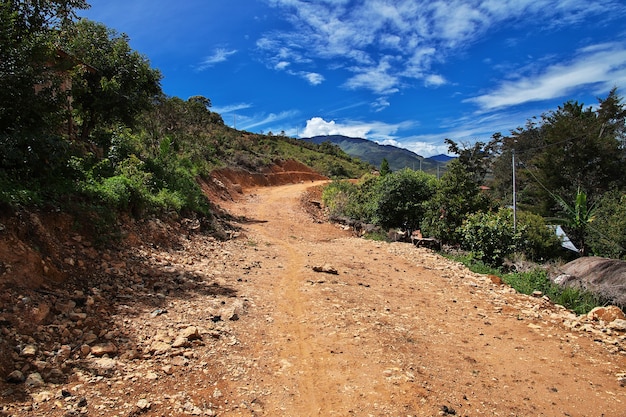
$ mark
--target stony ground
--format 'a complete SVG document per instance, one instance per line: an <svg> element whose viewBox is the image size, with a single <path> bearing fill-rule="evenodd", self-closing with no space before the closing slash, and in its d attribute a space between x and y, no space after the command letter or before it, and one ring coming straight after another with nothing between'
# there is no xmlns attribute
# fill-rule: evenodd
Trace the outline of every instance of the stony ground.
<svg viewBox="0 0 626 417"><path fill-rule="evenodd" d="M74 250L66 263L79 262L83 253L98 259L88 286L45 286L35 291L6 285L0 300L1 369L7 381L0 382L0 415L13 416L169 416L188 415L243 416L440 416L626 416L626 334L621 322L578 317L540 297L523 296L485 276L474 274L430 251L402 243L387 244L355 238L337 226L319 222L303 210L299 200L309 184L254 189L236 202L223 201L223 206L240 219L235 239L223 242L196 233L180 234L174 245L136 244L131 252L97 254L80 235L67 236ZM165 237L173 231L156 220L147 224ZM0 271L6 279L15 269L5 260ZM15 243L13 252L26 256L28 251Z"/></svg>

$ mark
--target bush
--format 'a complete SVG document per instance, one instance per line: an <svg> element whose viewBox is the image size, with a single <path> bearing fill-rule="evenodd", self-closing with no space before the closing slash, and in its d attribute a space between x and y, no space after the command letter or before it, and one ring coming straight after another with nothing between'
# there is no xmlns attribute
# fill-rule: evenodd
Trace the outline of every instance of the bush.
<svg viewBox="0 0 626 417"><path fill-rule="evenodd" d="M616 259L626 259L626 193L614 191L605 194L601 199L597 207L595 220L590 225L588 229L589 233L587 241L594 255L608 257Z"/></svg>
<svg viewBox="0 0 626 417"><path fill-rule="evenodd" d="M332 216L339 216L352 217L354 209L350 207L353 204L354 196L358 191L356 185L353 184L347 181L334 181L325 187L322 193L322 199L325 205L329 210L329 214Z"/></svg>
<svg viewBox="0 0 626 417"><path fill-rule="evenodd" d="M513 223L512 210L508 209L501 209L496 213L485 213L481 212L470 215L463 223L460 229L462 240L462 247L467 250L471 251L475 258L489 265L496 266L500 266L504 260L505 256L515 251L515 244L519 240L519 236L513 231Z"/></svg>
<svg viewBox="0 0 626 417"><path fill-rule="evenodd" d="M525 211L517 211L517 229L519 232L519 238L516 244L516 251L524 253L528 259L535 261L543 261L557 257L561 247L561 241L556 235L552 227L547 226L544 219L541 216Z"/></svg>

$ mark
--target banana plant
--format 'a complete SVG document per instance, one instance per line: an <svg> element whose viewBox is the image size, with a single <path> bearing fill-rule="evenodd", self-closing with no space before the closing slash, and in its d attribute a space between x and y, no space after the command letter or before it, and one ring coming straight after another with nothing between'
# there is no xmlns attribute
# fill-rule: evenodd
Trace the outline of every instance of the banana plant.
<svg viewBox="0 0 626 417"><path fill-rule="evenodd" d="M568 204L564 199L557 195L553 195L562 210L562 217L549 219L558 224L564 226L572 233L573 240L576 242L581 256L586 256L587 252L585 242L585 237L590 227L591 223L595 220L597 208L594 203L589 207L586 193L582 191L578 188L575 201L573 205Z"/></svg>

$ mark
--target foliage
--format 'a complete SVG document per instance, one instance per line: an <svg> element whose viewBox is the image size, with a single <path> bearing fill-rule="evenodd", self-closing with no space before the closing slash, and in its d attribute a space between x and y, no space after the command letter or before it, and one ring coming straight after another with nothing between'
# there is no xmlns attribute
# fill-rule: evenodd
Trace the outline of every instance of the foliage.
<svg viewBox="0 0 626 417"><path fill-rule="evenodd" d="M74 118L79 124L80 138L84 141L89 138L94 129L120 123L130 127L134 125L137 115L149 107L160 92L160 71L151 68L147 59L130 48L128 38L101 24L84 19L80 19L62 40L62 47L80 62L73 68L72 87L71 92ZM106 149L109 143L99 144Z"/></svg>
<svg viewBox="0 0 626 417"><path fill-rule="evenodd" d="M344 181L331 183L324 189L323 198L332 215L346 217L380 226L384 228L401 227L411 229L418 229L424 216L424 203L434 194L435 180L431 175L418 171L404 169L399 171L382 176L364 176L357 185Z"/></svg>
<svg viewBox="0 0 626 417"><path fill-rule="evenodd" d="M494 135L493 143L497 151L494 160L492 187L498 197L510 201L511 179L511 154L514 149L518 164L517 177L518 202L524 207L545 216L553 216L559 204L551 195L575 195L578 189L585 190L588 201L592 203L599 200L603 194L613 189L626 190L626 180L622 166L626 160L626 108L614 87L604 99L600 99L597 108L587 107L575 101L569 101L540 117L528 121L525 127L519 127L508 136Z"/></svg>
<svg viewBox="0 0 626 417"><path fill-rule="evenodd" d="M355 211L354 204L355 196L358 191L357 186L347 181L334 181L323 188L322 199L325 205L328 209L330 215L335 217L344 216L352 217Z"/></svg>
<svg viewBox="0 0 626 417"><path fill-rule="evenodd" d="M391 173L391 171L388 160L385 158L383 158L383 159L380 166L380 175L383 176L387 175L387 174Z"/></svg>
<svg viewBox="0 0 626 417"><path fill-rule="evenodd" d="M626 259L626 193L617 191L612 191L605 194L599 202L595 209L595 215L596 221L589 225L587 237L587 243L594 255L608 257L618 259Z"/></svg>
<svg viewBox="0 0 626 417"><path fill-rule="evenodd" d="M562 305L578 314L585 314L592 310L596 306L602 305L602 301L598 296L586 291L570 287L561 287L551 281L547 275L546 271L541 268L526 272L512 273L503 275L502 279L507 284L511 286L521 293L529 295L536 291L540 291L545 295L549 297L552 302Z"/></svg>
<svg viewBox="0 0 626 417"><path fill-rule="evenodd" d="M473 272L481 274L488 274L501 276L503 281L519 292L525 294L530 295L535 291L540 291L549 297L552 302L562 305L578 314L586 314L594 308L603 304L603 300L597 296L590 292L570 287L561 287L551 281L548 276L545 270L538 268L525 272L518 272L502 274L500 270L484 263L470 256L447 256L447 257L462 263Z"/></svg>
<svg viewBox="0 0 626 417"><path fill-rule="evenodd" d="M515 251L516 244L520 237L519 233L515 231L514 232L512 210L508 209L501 209L495 213L488 213L480 212L469 215L460 228L460 232L462 236L462 247L472 253L475 258L485 263L496 267L501 265L504 260L505 256Z"/></svg>
<svg viewBox="0 0 626 417"><path fill-rule="evenodd" d="M554 218L550 220L565 227L574 243L579 249L580 254L584 256L587 254L586 241L586 237L589 227L595 218L595 206L589 207L587 203L587 194L578 189L576 195L575 201L573 205L568 204L564 199L559 196L554 196L562 210L562 217Z"/></svg>
<svg viewBox="0 0 626 417"><path fill-rule="evenodd" d="M531 212L523 211L518 210L516 214L517 220L517 229L519 232L519 238L516 243L515 252L523 253L528 259L538 262L544 261L558 257L561 251L561 241L556 235L554 229L547 225L544 218Z"/></svg>
<svg viewBox="0 0 626 417"><path fill-rule="evenodd" d="M464 219L469 215L476 212L489 210L493 204L488 195L479 190L479 184L476 180L476 176L469 172L462 164L461 160L452 160L448 166L448 170L439 181L433 198L427 203L425 216L425 220L422 225L422 231L425 235L437 238L444 243L457 244L461 242L462 237L459 229Z"/></svg>
<svg viewBox="0 0 626 417"><path fill-rule="evenodd" d="M83 9L89 6L82 0L63 0L59 1L41 0L1 1L0 6L0 88L0 134L27 134L50 133L60 126L65 110L66 97L60 89L62 82L59 72L60 66L57 49L54 42L58 33L63 31L75 15L75 9Z"/></svg>
<svg viewBox="0 0 626 417"><path fill-rule="evenodd" d="M401 227L412 230L418 229L423 221L425 210L425 203L434 195L435 185L435 180L433 176L420 171L414 171L407 168L396 172L381 176L376 188L376 193L373 214L373 223L385 228Z"/></svg>

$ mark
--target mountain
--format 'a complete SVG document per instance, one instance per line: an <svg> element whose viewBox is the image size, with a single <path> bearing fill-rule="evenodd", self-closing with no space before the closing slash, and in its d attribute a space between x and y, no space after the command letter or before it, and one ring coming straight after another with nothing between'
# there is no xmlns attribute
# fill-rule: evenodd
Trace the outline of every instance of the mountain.
<svg viewBox="0 0 626 417"><path fill-rule="evenodd" d="M432 156L428 159L430 159L434 161L442 162L446 163L450 161L451 159L455 159L455 157L452 157L444 154L440 154L438 155Z"/></svg>
<svg viewBox="0 0 626 417"><path fill-rule="evenodd" d="M436 156L442 159L426 158L409 150L390 145L381 145L369 140L360 138L353 138L340 135L329 135L299 139L301 140L318 144L325 142L329 142L338 146L347 154L365 161L379 168L383 159L387 159L391 170L396 171L407 167L416 170L422 170L433 174L442 173L445 166L449 160L454 158L443 155Z"/></svg>

